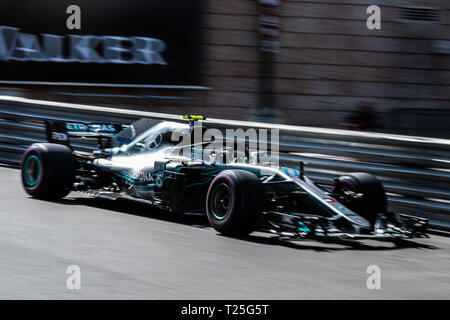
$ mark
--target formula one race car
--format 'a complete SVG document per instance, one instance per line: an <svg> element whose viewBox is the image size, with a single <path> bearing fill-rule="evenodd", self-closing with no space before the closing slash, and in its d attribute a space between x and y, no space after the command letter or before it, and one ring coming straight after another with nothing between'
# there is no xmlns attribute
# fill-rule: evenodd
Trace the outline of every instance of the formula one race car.
<svg viewBox="0 0 450 320"><path fill-rule="evenodd" d="M205 143L197 143L191 140L181 145L174 136L188 136L200 126L203 116L190 115L183 117L190 122L177 122L142 119L128 126L113 124L91 123L68 123L60 121L46 121L48 143L36 143L29 147L24 154L21 165L23 186L28 194L35 198L48 199L62 198L72 191L80 191L96 196L110 199L125 198L147 203L175 214L205 214L213 228L223 234L233 236L246 235L256 230L270 232L289 239L309 238L368 239L386 240L391 239L405 239L426 236L427 219L388 212L386 195L382 185L376 177L367 173L352 173L336 178L332 186L318 185L304 175L304 163L299 163L298 169L272 166L264 163L251 163L246 156L241 164L237 159L237 151L224 147L212 150L207 158ZM90 151L75 150L71 142L79 138L98 141L98 147ZM218 161L223 154L228 161ZM181 149L190 151L180 155Z"/></svg>

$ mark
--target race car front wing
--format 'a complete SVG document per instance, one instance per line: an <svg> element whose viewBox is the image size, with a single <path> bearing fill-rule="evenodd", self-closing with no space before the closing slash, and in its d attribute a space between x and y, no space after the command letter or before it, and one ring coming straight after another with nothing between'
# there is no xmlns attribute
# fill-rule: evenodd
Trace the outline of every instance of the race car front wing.
<svg viewBox="0 0 450 320"><path fill-rule="evenodd" d="M428 237L426 231L428 224L428 220L424 218L403 214L399 214L397 218L382 216L376 221L373 232L359 232L357 227L354 231L344 231L335 226L336 217L327 217L312 215L282 213L275 211L263 212L262 221L262 230L284 237L292 239L311 238L313 239L326 238L357 240L366 239L383 240L406 239Z"/></svg>

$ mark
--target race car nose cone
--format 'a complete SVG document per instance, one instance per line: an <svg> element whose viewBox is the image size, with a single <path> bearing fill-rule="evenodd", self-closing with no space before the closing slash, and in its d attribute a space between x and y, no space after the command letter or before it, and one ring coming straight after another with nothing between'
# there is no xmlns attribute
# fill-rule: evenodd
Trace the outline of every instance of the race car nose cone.
<svg viewBox="0 0 450 320"><path fill-rule="evenodd" d="M360 216L355 214L354 216L349 216L349 219L353 221L356 225L357 224L360 229L360 230L363 234L363 231L371 231L372 229L372 228L371 224L367 220Z"/></svg>

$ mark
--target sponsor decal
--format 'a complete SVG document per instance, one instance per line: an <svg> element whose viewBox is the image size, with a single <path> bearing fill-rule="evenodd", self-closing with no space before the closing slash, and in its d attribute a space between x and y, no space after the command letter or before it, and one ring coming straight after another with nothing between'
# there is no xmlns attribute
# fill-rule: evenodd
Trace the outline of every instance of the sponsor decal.
<svg viewBox="0 0 450 320"><path fill-rule="evenodd" d="M137 181L141 181L150 182L154 183L155 182L153 177L151 173L151 171L139 171L139 172L134 175L133 174L133 179Z"/></svg>
<svg viewBox="0 0 450 320"><path fill-rule="evenodd" d="M54 132L52 132L52 136L51 134L53 140L62 141L68 141L68 135L64 133Z"/></svg>
<svg viewBox="0 0 450 320"><path fill-rule="evenodd" d="M72 131L93 132L101 132L112 133L117 131L115 126L111 124L92 124L72 123L68 123L67 122L66 127L68 131Z"/></svg>

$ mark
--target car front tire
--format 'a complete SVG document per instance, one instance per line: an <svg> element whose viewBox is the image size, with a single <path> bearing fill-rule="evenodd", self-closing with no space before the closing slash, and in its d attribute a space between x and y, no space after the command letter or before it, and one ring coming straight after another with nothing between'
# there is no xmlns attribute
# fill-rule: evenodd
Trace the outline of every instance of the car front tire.
<svg viewBox="0 0 450 320"><path fill-rule="evenodd" d="M367 220L368 220L373 227L379 214L387 214L387 199L383 185L376 177L368 173L358 172L356 173L350 173L343 176L339 177L332 191L334 197L341 198L345 191L345 190L349 190L358 194L362 194L361 199L348 199L344 203L347 207Z"/></svg>
<svg viewBox="0 0 450 320"><path fill-rule="evenodd" d="M258 177L253 173L242 170L225 170L215 177L209 186L206 201L206 208L208 220L213 228L217 231L225 235L234 236L241 236L246 235L254 231L257 223L258 215L263 209L265 201L265 193L264 188Z"/></svg>

